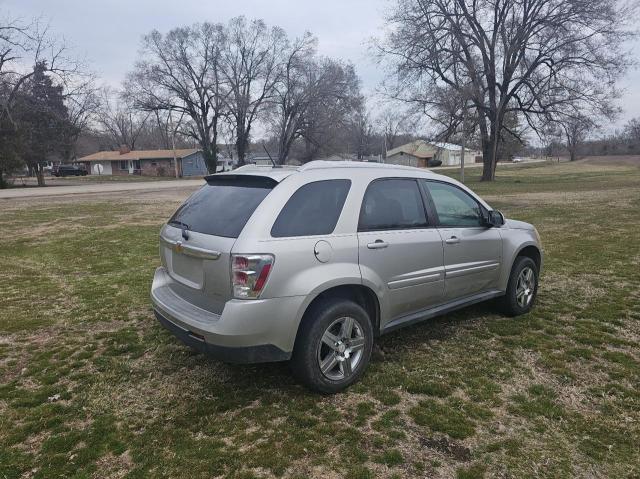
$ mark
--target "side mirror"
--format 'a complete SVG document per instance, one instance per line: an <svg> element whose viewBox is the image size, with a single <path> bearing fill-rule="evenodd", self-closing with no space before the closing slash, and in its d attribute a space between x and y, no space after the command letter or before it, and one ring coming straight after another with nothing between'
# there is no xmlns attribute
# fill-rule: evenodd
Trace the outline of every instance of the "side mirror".
<svg viewBox="0 0 640 479"><path fill-rule="evenodd" d="M500 211L494 210L490 210L488 213L487 222L488 226L493 227L499 227L503 225L504 225L505 221L504 216Z"/></svg>

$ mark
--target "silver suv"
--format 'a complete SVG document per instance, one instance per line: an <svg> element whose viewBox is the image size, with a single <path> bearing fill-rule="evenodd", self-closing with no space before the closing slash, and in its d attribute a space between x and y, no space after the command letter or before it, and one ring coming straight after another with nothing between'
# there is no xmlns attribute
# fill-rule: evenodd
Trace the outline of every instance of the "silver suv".
<svg viewBox="0 0 640 479"><path fill-rule="evenodd" d="M358 380L366 370L376 336L482 301L496 299L501 311L514 316L528 312L534 304L542 262L540 238L532 224L506 219L460 182L424 170L393 165L349 162L312 162L300 167L273 167L245 166L234 171L206 177L207 184L192 195L175 213L160 232L161 265L154 274L151 296L157 319L186 344L228 362L260 362L289 360L295 376L310 388L326 393L338 392Z"/></svg>

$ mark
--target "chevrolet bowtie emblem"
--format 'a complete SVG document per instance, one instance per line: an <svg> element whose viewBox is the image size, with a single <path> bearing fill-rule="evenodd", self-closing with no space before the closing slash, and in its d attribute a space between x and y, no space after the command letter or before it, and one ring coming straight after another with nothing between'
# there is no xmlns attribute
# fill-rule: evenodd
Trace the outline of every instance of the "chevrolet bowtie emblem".
<svg viewBox="0 0 640 479"><path fill-rule="evenodd" d="M177 241L174 247L174 251L178 253L182 253L184 250L183 244L181 241Z"/></svg>

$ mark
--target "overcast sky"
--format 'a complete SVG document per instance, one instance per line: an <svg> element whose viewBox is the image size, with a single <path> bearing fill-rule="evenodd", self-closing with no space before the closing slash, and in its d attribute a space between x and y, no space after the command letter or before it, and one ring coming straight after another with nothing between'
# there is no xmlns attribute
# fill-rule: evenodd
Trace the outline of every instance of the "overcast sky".
<svg viewBox="0 0 640 479"><path fill-rule="evenodd" d="M174 27L202 21L224 22L237 15L264 19L268 24L282 26L293 38L308 30L318 36L320 53L353 62L361 78L365 93L373 93L384 75L368 57L368 40L379 34L384 25L384 14L392 4L391 0L133 0L0 0L0 10L26 20L39 16L50 21L52 31L61 36L82 56L86 59L105 82L117 87L134 64L142 35L154 29L165 32ZM620 84L627 91L621 103L625 110L619 126L632 117L640 116L640 70L635 70ZM636 57L640 60L640 42L634 48Z"/></svg>

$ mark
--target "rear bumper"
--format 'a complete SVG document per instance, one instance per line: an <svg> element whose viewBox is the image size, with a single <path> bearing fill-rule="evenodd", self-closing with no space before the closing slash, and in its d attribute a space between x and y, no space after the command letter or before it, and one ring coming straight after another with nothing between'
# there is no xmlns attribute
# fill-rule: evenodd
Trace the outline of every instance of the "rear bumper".
<svg viewBox="0 0 640 479"><path fill-rule="evenodd" d="M243 347L229 347L211 344L205 341L203 337L197 336L190 331L179 326L165 317L156 310L155 313L157 320L168 330L185 344L193 349L222 361L232 363L249 363L272 362L288 360L291 354L284 351L272 345L262 345Z"/></svg>
<svg viewBox="0 0 640 479"><path fill-rule="evenodd" d="M250 300L231 300L227 301L220 315L202 309L190 303L174 293L171 287L173 280L164 268L160 267L156 270L151 291L151 298L156 316L159 322L183 342L193 348L226 362L243 363L270 362L288 360L292 352L299 321L298 313L306 297L298 296L281 298Z"/></svg>

